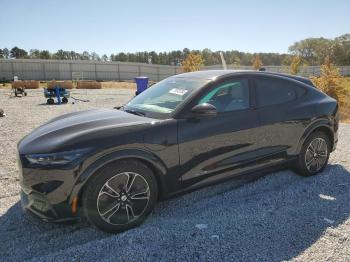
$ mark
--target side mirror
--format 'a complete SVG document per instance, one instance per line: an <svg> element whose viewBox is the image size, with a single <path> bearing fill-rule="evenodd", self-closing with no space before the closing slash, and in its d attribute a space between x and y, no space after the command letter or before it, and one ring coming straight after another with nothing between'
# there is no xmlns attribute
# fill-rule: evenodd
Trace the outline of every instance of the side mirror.
<svg viewBox="0 0 350 262"><path fill-rule="evenodd" d="M195 117L213 117L217 115L217 111L216 107L208 103L204 103L194 106L191 110L192 116Z"/></svg>

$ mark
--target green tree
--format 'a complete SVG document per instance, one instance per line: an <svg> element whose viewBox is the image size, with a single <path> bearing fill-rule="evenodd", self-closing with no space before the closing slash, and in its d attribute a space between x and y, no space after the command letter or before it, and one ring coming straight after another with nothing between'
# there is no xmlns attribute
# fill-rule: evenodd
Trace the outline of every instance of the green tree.
<svg viewBox="0 0 350 262"><path fill-rule="evenodd" d="M248 53L235 50L222 51L225 60L228 65L236 65L251 66L258 55L263 65L283 65L287 66L291 65L293 56L300 56L305 64L310 65L320 65L328 55L336 65L350 65L350 34L345 34L333 39L319 38L307 38L294 43L289 48L290 54L266 53ZM207 48L200 50L192 50L185 48L182 50L176 50L168 52L162 52L158 53L154 51L150 52L122 53L110 54L110 61L124 61L148 63L150 59L153 64L178 65L190 54L202 55L205 65L216 65L221 64L220 51L213 51ZM29 53L30 58L56 59L83 60L91 59L92 60L100 60L99 55L94 52L90 53L87 52L79 53L72 51L59 50L52 55L44 50L31 49ZM28 58L25 50L14 47L11 54L7 48L3 48L1 57L6 58L12 57L17 58Z"/></svg>
<svg viewBox="0 0 350 262"><path fill-rule="evenodd" d="M47 50L42 50L41 52L40 50L39 58L42 59L51 59L51 55L49 51Z"/></svg>
<svg viewBox="0 0 350 262"><path fill-rule="evenodd" d="M101 60L105 62L108 61L108 57L105 53L103 56L102 54Z"/></svg>
<svg viewBox="0 0 350 262"><path fill-rule="evenodd" d="M99 55L95 52L92 52L91 55L91 59L95 61L100 61L101 59Z"/></svg>
<svg viewBox="0 0 350 262"><path fill-rule="evenodd" d="M90 53L88 51L84 51L81 56L81 59L84 60L90 60Z"/></svg>
<svg viewBox="0 0 350 262"><path fill-rule="evenodd" d="M211 50L207 48L205 49L203 49L202 52L202 56L204 61L204 65L212 65L213 63L213 54Z"/></svg>
<svg viewBox="0 0 350 262"><path fill-rule="evenodd" d="M40 57L40 51L37 49L30 49L29 54L29 58L34 59L39 59Z"/></svg>
<svg viewBox="0 0 350 262"><path fill-rule="evenodd" d="M184 59L182 60L186 59L187 56L191 53L190 49L186 48L185 47L182 51L183 55L182 59Z"/></svg>
<svg viewBox="0 0 350 262"><path fill-rule="evenodd" d="M151 51L149 54L149 56L151 59L152 64L159 64L159 60L158 55L155 51Z"/></svg>
<svg viewBox="0 0 350 262"><path fill-rule="evenodd" d="M16 46L12 48L10 52L10 57L18 59L22 58L26 58L28 57L28 53L23 49L21 49Z"/></svg>
<svg viewBox="0 0 350 262"><path fill-rule="evenodd" d="M350 63L350 34L346 34L335 38L334 41L335 42L332 47L332 58L335 63L339 65L349 65Z"/></svg>
<svg viewBox="0 0 350 262"><path fill-rule="evenodd" d="M122 52L123 53L120 53L116 56L118 57L117 61L125 62L128 61L128 58L126 54Z"/></svg>
<svg viewBox="0 0 350 262"><path fill-rule="evenodd" d="M9 58L10 52L8 48L4 48L2 51L3 53L3 57L7 59Z"/></svg>
<svg viewBox="0 0 350 262"><path fill-rule="evenodd" d="M61 60L66 59L70 59L66 56L66 52L63 50L61 49L59 50L53 55L55 59Z"/></svg>
<svg viewBox="0 0 350 262"><path fill-rule="evenodd" d="M286 55L284 55L282 59L282 60L281 64L285 66L289 66L292 62L292 56Z"/></svg>
<svg viewBox="0 0 350 262"><path fill-rule="evenodd" d="M296 42L291 46L289 47L289 51L294 55L301 56L304 61L305 61L310 65L318 65L322 63L325 59L326 57L330 57L332 52L332 50L333 40L329 39L327 39L320 37L322 38L309 38Z"/></svg>

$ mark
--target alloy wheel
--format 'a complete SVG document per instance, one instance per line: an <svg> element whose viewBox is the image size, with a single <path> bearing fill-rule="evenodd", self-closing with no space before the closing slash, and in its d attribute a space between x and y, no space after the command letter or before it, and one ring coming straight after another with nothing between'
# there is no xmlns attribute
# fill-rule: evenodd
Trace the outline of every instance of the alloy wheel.
<svg viewBox="0 0 350 262"><path fill-rule="evenodd" d="M132 172L124 172L116 175L109 179L102 187L98 195L97 202L97 209L101 218L108 223L114 225L123 225L128 224L134 221L142 215L146 209L150 198L150 190L147 181L139 174Z"/></svg>
<svg viewBox="0 0 350 262"><path fill-rule="evenodd" d="M314 173L315 173L321 170L325 164L327 160L328 154L328 149L327 142L322 138L318 137L312 140L307 148L305 156L305 165L309 172Z"/></svg>

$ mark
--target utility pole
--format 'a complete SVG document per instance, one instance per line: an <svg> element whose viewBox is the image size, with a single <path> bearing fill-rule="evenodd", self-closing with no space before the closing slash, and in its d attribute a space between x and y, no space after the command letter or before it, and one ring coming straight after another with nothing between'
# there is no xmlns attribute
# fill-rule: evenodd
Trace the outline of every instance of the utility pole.
<svg viewBox="0 0 350 262"><path fill-rule="evenodd" d="M227 69L226 61L225 60L222 52L220 52L220 56L222 63L222 65L224 70L228 70Z"/></svg>

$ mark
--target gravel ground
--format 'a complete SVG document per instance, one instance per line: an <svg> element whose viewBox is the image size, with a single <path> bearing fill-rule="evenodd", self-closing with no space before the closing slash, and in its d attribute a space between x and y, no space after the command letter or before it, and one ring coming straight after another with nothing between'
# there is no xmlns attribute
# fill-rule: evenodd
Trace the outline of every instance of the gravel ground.
<svg viewBox="0 0 350 262"><path fill-rule="evenodd" d="M289 170L273 173L253 181L252 178L237 179L158 203L152 215L138 228L116 235L109 235L98 231L82 223L70 226L52 225L33 220L22 213L19 202L18 171L16 160L16 142L34 128L55 116L74 111L92 108L117 106L125 102L132 96L133 91L129 89L109 90L73 90L73 96L91 101L57 106L47 106L40 91L30 91L27 98L9 98L7 90L0 90L0 107L4 109L7 116L0 119L0 260L19 261L27 260L44 261L52 260L65 261L70 260L141 261L187 261L191 260L278 261L288 260L301 261L350 261L350 140L350 125L340 125L340 139L337 150L331 155L330 164L321 175L309 178L301 178Z"/></svg>

